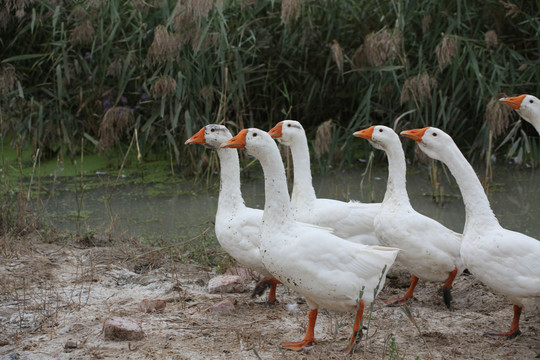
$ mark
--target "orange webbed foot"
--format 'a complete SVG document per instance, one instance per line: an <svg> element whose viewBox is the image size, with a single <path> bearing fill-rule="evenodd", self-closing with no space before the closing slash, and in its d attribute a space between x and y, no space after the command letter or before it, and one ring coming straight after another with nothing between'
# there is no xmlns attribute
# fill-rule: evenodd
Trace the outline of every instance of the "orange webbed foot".
<svg viewBox="0 0 540 360"><path fill-rule="evenodd" d="M312 344L316 344L318 342L314 339L309 339L311 340L306 340L298 342L290 342L286 341L282 342L281 347L288 350L299 351L303 349L304 347Z"/></svg>
<svg viewBox="0 0 540 360"><path fill-rule="evenodd" d="M515 331L505 332L498 332L496 331L484 333L483 336L486 337L497 338L506 337L507 340L513 339L521 335L521 331L519 330Z"/></svg>
<svg viewBox="0 0 540 360"><path fill-rule="evenodd" d="M419 278L414 275L413 274L409 288L403 297L390 299L386 301L387 306L393 307L405 305L414 298L413 294L416 286L418 282Z"/></svg>

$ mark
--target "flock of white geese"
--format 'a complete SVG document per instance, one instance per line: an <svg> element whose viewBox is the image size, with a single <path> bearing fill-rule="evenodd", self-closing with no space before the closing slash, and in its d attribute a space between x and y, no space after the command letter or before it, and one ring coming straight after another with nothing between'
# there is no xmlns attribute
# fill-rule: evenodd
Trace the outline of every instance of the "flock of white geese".
<svg viewBox="0 0 540 360"><path fill-rule="evenodd" d="M461 235L434 220L415 211L410 203L406 187L406 161L399 137L391 128L379 125L355 132L354 136L366 139L376 148L385 151L388 159L388 179L386 192L382 203L346 202L317 198L312 183L308 144L303 127L298 121L284 120L268 132L256 128L242 129L234 138L225 126L213 124L206 125L185 144L202 144L218 151L221 184L215 224L216 236L222 247L240 264L264 274L265 278L255 288L261 294L265 287L271 287L267 302L276 303L276 286L281 283L302 295L310 307L308 327L304 339L298 342L282 342L283 349L298 350L316 342L314 331L319 306L335 312L356 312L352 337L345 351L350 353L360 332L364 307L371 303L383 287L387 272L397 257L412 275L411 285L403 297L386 301L390 305L402 305L412 298L418 279L441 282L445 304L450 307L452 282L465 268L494 291L506 296L513 304L514 316L508 332L488 332L486 336L514 338L520 334L519 321L522 308L540 304L540 241L500 226L476 173L449 135L437 128L431 127L402 131L401 135L416 141L421 150L430 157L443 162L454 176L462 194L467 219ZM240 188L240 168L237 148L244 148L248 154L259 160L263 168L265 185L265 210L249 208L245 205ZM540 100L530 94L499 99L513 108L540 132ZM274 139L291 148L294 167L294 183L291 197L289 195L284 166L280 152Z"/></svg>

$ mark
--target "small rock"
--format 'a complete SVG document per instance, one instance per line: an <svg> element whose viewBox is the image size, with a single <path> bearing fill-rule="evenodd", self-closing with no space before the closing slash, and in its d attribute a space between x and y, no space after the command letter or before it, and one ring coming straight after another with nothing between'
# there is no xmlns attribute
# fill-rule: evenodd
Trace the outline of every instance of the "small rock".
<svg viewBox="0 0 540 360"><path fill-rule="evenodd" d="M107 340L123 341L124 340L141 340L144 336L144 332L141 325L141 320L130 318L114 317L110 317L105 320L103 329L105 338Z"/></svg>
<svg viewBox="0 0 540 360"><path fill-rule="evenodd" d="M158 311L162 311L166 306L166 300L154 299L143 299L142 301L138 303L138 307L139 311L148 313Z"/></svg>
<svg viewBox="0 0 540 360"><path fill-rule="evenodd" d="M72 340L68 340L65 344L64 347L64 352L71 352L79 347L76 341Z"/></svg>
<svg viewBox="0 0 540 360"><path fill-rule="evenodd" d="M241 277L236 275L219 275L209 280L207 288L209 293L239 293L244 292L244 283Z"/></svg>
<svg viewBox="0 0 540 360"><path fill-rule="evenodd" d="M67 349L74 349L78 347L77 342L72 340L69 340L65 343L64 348Z"/></svg>
<svg viewBox="0 0 540 360"><path fill-rule="evenodd" d="M235 309L234 303L229 299L226 299L210 307L205 310L207 312L219 312L234 311Z"/></svg>
<svg viewBox="0 0 540 360"><path fill-rule="evenodd" d="M0 347L2 347L10 344L9 340L6 338L2 338L4 337L0 338Z"/></svg>

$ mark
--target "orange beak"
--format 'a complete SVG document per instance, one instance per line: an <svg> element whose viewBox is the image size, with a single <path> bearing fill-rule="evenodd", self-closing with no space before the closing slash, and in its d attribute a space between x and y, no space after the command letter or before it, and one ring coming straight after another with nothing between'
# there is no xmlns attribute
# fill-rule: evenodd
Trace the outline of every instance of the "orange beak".
<svg viewBox="0 0 540 360"><path fill-rule="evenodd" d="M508 105L514 109L516 110L520 110L520 107L523 100L526 96L526 94L515 97L512 97L502 98L498 100Z"/></svg>
<svg viewBox="0 0 540 360"><path fill-rule="evenodd" d="M273 138L281 138L282 136L282 130L283 122L280 122L275 126L268 132L271 136Z"/></svg>
<svg viewBox="0 0 540 360"><path fill-rule="evenodd" d="M204 135L205 131L205 128L203 127L194 135L190 138L191 139L186 140L185 144L203 144L205 143L205 139Z"/></svg>
<svg viewBox="0 0 540 360"><path fill-rule="evenodd" d="M375 125L370 127L363 130L359 131L353 133L354 136L363 138L369 140L371 140Z"/></svg>
<svg viewBox="0 0 540 360"><path fill-rule="evenodd" d="M246 143L245 142L246 137L247 133L247 129L242 129L238 134L224 143L222 143L220 147L225 148L244 148Z"/></svg>
<svg viewBox="0 0 540 360"><path fill-rule="evenodd" d="M414 129L400 132L401 135L409 138L412 139L418 143L420 143L424 134L429 127L424 127L426 128L418 129Z"/></svg>

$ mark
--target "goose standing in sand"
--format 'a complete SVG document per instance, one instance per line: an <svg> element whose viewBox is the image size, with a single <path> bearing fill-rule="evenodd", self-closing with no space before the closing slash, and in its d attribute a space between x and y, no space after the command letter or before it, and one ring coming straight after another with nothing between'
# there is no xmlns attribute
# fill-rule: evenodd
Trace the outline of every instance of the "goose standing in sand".
<svg viewBox="0 0 540 360"><path fill-rule="evenodd" d="M474 170L450 136L438 128L426 127L426 128L404 131L400 134L416 141L421 150L430 157L444 162L455 178L462 194L466 212L466 220L462 239L461 254L464 263L471 273L496 292L507 296L513 304L514 316L509 331L505 332L487 332L484 336L505 337L510 339L520 335L519 320L523 306L537 307L540 303L540 242L536 239L532 238L521 233L503 228L499 223L492 210L488 199L480 182Z"/></svg>
<svg viewBox="0 0 540 360"><path fill-rule="evenodd" d="M361 330L360 326L365 306L371 303L384 284L387 270L393 263L398 253L398 249L370 246L354 243L340 238L324 229L297 222L292 216L284 166L277 145L268 133L258 129L252 128L242 130L221 147L245 148L248 153L259 160L263 169L265 181L265 203L260 248L263 263L268 270L285 285L304 296L310 308L308 327L303 341L282 343L283 348L297 351L308 345L316 342L314 331L319 307L338 312L356 312L352 337L345 351L350 353L354 348L356 336Z"/></svg>
<svg viewBox="0 0 540 360"><path fill-rule="evenodd" d="M379 125L355 132L354 136L361 137L368 140L375 148L386 151L388 161L388 179L387 188L380 211L375 219L375 231L382 245L396 247L404 250L398 255L398 259L412 274L412 280L409 288L402 298L388 300L388 305L402 305L413 298L413 293L419 279L430 281L444 282L443 288L443 298L446 305L450 309L451 301L451 290L453 279L463 271L463 266L460 255L461 235L447 228L438 222L415 211L410 202L406 187L406 165L404 152L398 135L391 128Z"/></svg>
<svg viewBox="0 0 540 360"><path fill-rule="evenodd" d="M263 210L246 207L241 193L240 180L240 168L238 155L235 149L222 148L219 146L233 137L230 132L224 125L208 124L184 143L187 144L201 144L217 151L220 162L220 189L215 224L215 231L217 239L223 249L242 265L256 271L265 276L256 286L253 295L258 295L264 291L265 287L269 286L270 290L268 298L268 303L272 304L276 302L276 287L279 281L270 275L262 263L259 248L259 233L263 216Z"/></svg>

